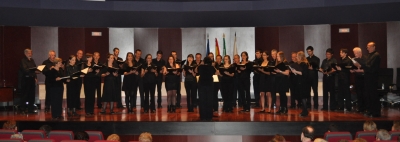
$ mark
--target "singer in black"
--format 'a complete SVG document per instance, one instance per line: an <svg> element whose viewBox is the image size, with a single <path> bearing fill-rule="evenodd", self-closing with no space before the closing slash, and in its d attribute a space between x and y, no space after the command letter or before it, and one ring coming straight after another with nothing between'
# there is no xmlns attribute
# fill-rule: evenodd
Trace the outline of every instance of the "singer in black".
<svg viewBox="0 0 400 142"><path fill-rule="evenodd" d="M95 79L95 85L96 95L97 101L96 99L96 104L98 108L102 108L101 93L101 74L100 76L96 76ZM98 52L94 52L93 55L93 64L95 65L102 66L103 64L99 61L100 57L100 53Z"/></svg>
<svg viewBox="0 0 400 142"><path fill-rule="evenodd" d="M180 105L181 101L181 76L180 72L177 72L177 74L179 77L177 84L178 89L177 87L176 98L176 106L174 107L178 108L181 108L182 106ZM179 67L180 68L182 67L180 66L182 61L182 60L178 58L177 57L177 53L176 51L172 51L171 54L174 57L175 61Z"/></svg>
<svg viewBox="0 0 400 142"><path fill-rule="evenodd" d="M134 112L133 109L136 104L137 93L138 83L139 73L138 69L140 69L140 65L136 65L134 61L133 60L134 56L132 52L128 52L126 56L126 58L125 62L123 66L124 74L124 78L123 80L122 91L126 92L125 93L125 102L128 113L130 113Z"/></svg>
<svg viewBox="0 0 400 142"><path fill-rule="evenodd" d="M163 76L163 68L164 68L166 63L164 59L162 59L163 53L160 49L158 52L157 50L157 54L156 58L154 58L152 62L157 66L157 70L158 74L156 78L156 82L157 96L157 108L162 108L162 104L161 106L162 100L162 91L161 91L164 74Z"/></svg>
<svg viewBox="0 0 400 142"><path fill-rule="evenodd" d="M310 65L309 67L309 71L310 75L309 74L310 86L308 89L309 93L309 98L307 103L308 107L311 107L311 92L310 88L312 88L313 92L313 101L314 109L318 109L318 72L320 63L320 59L314 55L313 50L315 49L311 46L308 46L306 50L308 55L307 59Z"/></svg>
<svg viewBox="0 0 400 142"><path fill-rule="evenodd" d="M24 51L25 57L21 60L18 74L19 80L18 88L22 91L22 95L20 104L22 113L25 113L25 111L28 111L28 113L34 113L34 104L33 106L35 99L35 88L37 80L37 78L36 74L39 74L40 72L30 68L35 68L36 66L35 62L32 58L32 50L30 49L25 49Z"/></svg>
<svg viewBox="0 0 400 142"><path fill-rule="evenodd" d="M178 80L181 78L178 76L178 72L176 69L180 68L178 67L180 66L175 63L175 59L173 56L169 56L168 58L168 62L165 66L164 70L165 80L165 87L167 91L167 101L168 107L167 112L171 113L176 111L176 106L175 108L176 100L176 92L178 88Z"/></svg>
<svg viewBox="0 0 400 142"><path fill-rule="evenodd" d="M86 60L87 62L83 64L83 69L88 68L88 71L84 78L84 83L85 101L85 108L86 116L90 116L94 115L94 104L95 100L96 82L96 78L100 76L100 69L93 70L94 63L93 62L93 54L87 53L86 54Z"/></svg>
<svg viewBox="0 0 400 142"><path fill-rule="evenodd" d="M234 101L232 102L234 107L235 105L236 107L236 99L237 101L237 105L240 107L242 107L244 103L243 100L239 94L239 77L238 72L236 69L235 72L233 79L234 77L234 86L233 91ZM233 66L238 67L236 66L240 64L240 57L238 54L234 55L233 62Z"/></svg>
<svg viewBox="0 0 400 142"><path fill-rule="evenodd" d="M187 62L185 66L187 66L184 71L183 69L183 74L185 78L185 87L187 99L187 102L188 112L194 112L193 108L193 104L196 99L197 89L196 73L195 72L194 67L198 66L197 65L194 61L194 58L192 54L189 54L187 57Z"/></svg>
<svg viewBox="0 0 400 142"><path fill-rule="evenodd" d="M54 66L46 73L46 78L49 84L46 86L49 90L48 95L52 95L51 100L47 100L50 102L52 118L55 120L59 119L63 119L62 114L62 105L63 97L64 85L64 80L61 79L61 77L64 77L64 73L62 67L61 69L62 63L62 59L60 58L55 58L52 62Z"/></svg>
<svg viewBox="0 0 400 142"><path fill-rule="evenodd" d="M337 97L338 99L338 103L339 105L337 110L340 111L344 111L344 107L345 107L347 111L351 111L352 107L351 106L351 100L350 87L349 89L350 83L350 70L352 66L352 62L350 58L347 56L348 50L346 49L341 49L340 51L340 55L341 59L338 62L336 69L338 73L339 88L339 92ZM345 102L344 100L345 98Z"/></svg>
<svg viewBox="0 0 400 142"><path fill-rule="evenodd" d="M123 74L122 70L118 70L120 71L122 71L118 73L116 88L117 90L116 89L117 102L116 100L117 104L117 108L123 108L122 103L121 87L122 85L121 86L122 82L121 84L122 79L121 75ZM124 65L120 62L124 60L118 56L119 54L119 48L115 47L113 50L114 54L114 63L117 64L118 68L122 68L123 66Z"/></svg>
<svg viewBox="0 0 400 142"><path fill-rule="evenodd" d="M289 90L289 77L288 79L289 74L289 70L287 66L285 66L289 64L288 63L286 60L282 51L281 51L277 53L277 60L276 65L274 71L274 72L278 73L276 75L276 90L279 94L280 100L280 109L275 113L278 114L287 114L288 110L287 109L287 99L286 92L290 91Z"/></svg>
<svg viewBox="0 0 400 142"><path fill-rule="evenodd" d="M219 105L218 104L218 91L220 91L221 87L221 83L219 82L214 82L213 91L213 108L214 112L217 112L218 110ZM222 61L222 56L217 54L216 59L213 65L216 70L220 69L219 68L219 67L223 66Z"/></svg>
<svg viewBox="0 0 400 142"><path fill-rule="evenodd" d="M219 76L220 81L221 85L221 94L224 102L223 105L223 112L233 112L233 110L232 101L234 97L233 94L233 88L232 90L234 83L234 70L230 70L235 68L236 67L232 66L230 57L229 55L225 55L224 58L224 64L219 67L219 68L223 68L226 70L222 72L222 70L221 69L217 70L217 73Z"/></svg>
<svg viewBox="0 0 400 142"><path fill-rule="evenodd" d="M358 108L357 112L362 113L366 110L366 105L365 103L369 98L366 97L364 91L365 90L364 85L365 80L364 77L364 70L357 67L354 68L350 70L350 72L355 74L355 88L357 96L357 102ZM354 60L357 62L361 64L365 64L366 58L366 56L364 56L363 57L361 48L357 47L356 46L353 50L354 56L355 54Z"/></svg>
<svg viewBox="0 0 400 142"><path fill-rule="evenodd" d="M212 60L208 57L203 58L204 65L202 65L198 66L197 70L200 76L199 77L198 87L199 91L199 103L200 119L203 121L211 121L213 116L213 110L212 106L213 98L212 94L213 90L213 76L215 73L215 69L212 65Z"/></svg>
<svg viewBox="0 0 400 142"><path fill-rule="evenodd" d="M364 83L365 91L365 95L369 98L367 102L366 103L367 108L366 106L367 112L363 115L370 117L380 117L381 115L381 106L378 94L377 93L376 84L378 84L378 78L377 74L379 74L379 70L381 61L381 57L379 53L377 52L376 51L375 43L370 41L367 45L368 55L365 64L358 63L354 64L359 68L363 68L364 70L365 79Z"/></svg>
<svg viewBox="0 0 400 142"><path fill-rule="evenodd" d="M100 72L102 73L101 76L104 77L103 93L102 98L103 103L101 112L99 113L101 114L105 114L106 112L106 108L108 103L110 103L110 114L114 114L115 112L113 111L114 103L115 102L117 101L117 79L118 75L117 70L118 69L115 63L114 64L114 59L115 59L113 54L109 54L107 58L108 58L108 60L103 66L103 70Z"/></svg>
<svg viewBox="0 0 400 142"><path fill-rule="evenodd" d="M329 101L330 110L335 110L337 106L336 94L335 87L335 70L332 70L332 65L338 64L335 58L333 56L333 50L330 48L329 47L326 51L326 59L323 60L319 71L323 73L323 106L322 110L328 110L328 99Z"/></svg>
<svg viewBox="0 0 400 142"><path fill-rule="evenodd" d="M76 63L75 63L77 67L77 70L80 71L82 70L82 65L86 62L84 58L83 57L83 52L82 50L78 50L76 54ZM80 97L75 97L76 101L75 106L76 104L76 109L81 110L82 108L81 109L81 104L80 95L81 91L77 92L79 93L78 96ZM82 74L78 76L77 81L78 82L79 82L78 88L76 89L81 90L83 82L82 78L85 76Z"/></svg>
<svg viewBox="0 0 400 142"><path fill-rule="evenodd" d="M289 75L290 87L290 96L291 104L290 108L294 109L295 107L296 109L296 100L297 102L297 106L300 107L301 107L301 100L299 96L299 92L295 89L297 89L296 84L297 86L297 75L295 74L290 70L289 69L290 73ZM292 51L291 56L292 61L289 62L289 66L293 68L299 68L297 62L298 62L297 57L297 52L293 52Z"/></svg>
<svg viewBox="0 0 400 142"><path fill-rule="evenodd" d="M143 77L145 98L144 103L144 113L148 113L150 109L151 114L152 113L155 113L155 92L156 82L156 78L158 74L156 65L152 63L152 58L151 54L147 54L145 57L146 62L142 69L142 75Z"/></svg>
<svg viewBox="0 0 400 142"><path fill-rule="evenodd" d="M299 95L302 101L302 112L298 115L301 117L309 116L308 115L307 104L307 100L309 97L309 76L308 78L309 72L309 68L308 70L309 65L307 60L303 51L299 51L298 53L297 51L297 56L298 64L299 64L298 68L292 68L291 71L298 76L297 80L296 89L299 93Z"/></svg>
<svg viewBox="0 0 400 142"><path fill-rule="evenodd" d="M56 59L56 54L54 50L50 50L48 53L48 59L44 61L43 61L42 65L46 65L42 72L45 76L45 88L46 92L45 97L45 112L49 112L50 110L51 101L50 91L47 86L49 86L49 80L47 79L47 75L48 71L50 71L54 66L54 62L53 64L55 57Z"/></svg>
<svg viewBox="0 0 400 142"><path fill-rule="evenodd" d="M66 90L67 98L67 114L69 117L73 116L77 116L76 110L78 105L79 101L77 101L80 97L80 92L81 90L79 89L82 83L80 78L80 81L79 78L79 74L76 73L81 71L79 69L78 66L76 64L76 56L74 55L70 55L68 62L68 64L66 67L66 76L70 76L70 77L66 82L67 86L66 84L67 92Z"/></svg>
<svg viewBox="0 0 400 142"><path fill-rule="evenodd" d="M271 63L268 59L269 56L266 50L261 54L262 58L262 62L259 64L260 68L258 68L259 75L260 79L259 78L260 98L261 108L260 112L263 113L265 112L265 102L266 98L264 97L267 97L268 107L268 113L271 113L272 98L271 97L271 84L268 80L271 73L268 69L268 66L275 66L269 63Z"/></svg>
<svg viewBox="0 0 400 142"><path fill-rule="evenodd" d="M196 108L198 105L199 100L198 99L198 92L197 94L198 90L198 83L196 80L196 84L195 89L196 87L195 95L193 103L193 107ZM202 54L200 53L196 53L195 58L196 58L195 61L196 65L198 65L202 64L203 60L202 62ZM199 72L194 72L196 73L196 76L200 75L197 73Z"/></svg>
<svg viewBox="0 0 400 142"><path fill-rule="evenodd" d="M277 94L275 85L276 83L275 84L276 73L274 72L272 70L268 79L269 85L271 85L270 92L271 90L272 106L274 109L276 106L276 92ZM271 58L269 62L270 62L271 66L275 66L276 64L277 57L277 53L278 51L276 49L272 49L271 52Z"/></svg>
<svg viewBox="0 0 400 142"><path fill-rule="evenodd" d="M248 53L245 51L244 50L241 54L242 62L241 60L241 65L245 66L243 67L238 67L239 81L239 95L243 97L244 103L243 110L240 111L250 112L250 100L251 102L250 93L250 76L252 69L252 63L248 61Z"/></svg>
<svg viewBox="0 0 400 142"><path fill-rule="evenodd" d="M141 107L144 107L144 94L143 81L142 77L138 77L137 79L138 85L139 90L140 100ZM135 51L134 58L135 65L144 65L145 63L144 59L142 58L141 57L142 51L140 49L136 49ZM135 106L132 107L135 108L136 108L136 104Z"/></svg>
<svg viewBox="0 0 400 142"><path fill-rule="evenodd" d="M253 76L253 85L255 101L255 107L259 107L261 105L259 104L260 98L260 72L259 74L258 70L253 70L254 75ZM261 55L261 50L257 49L255 52L255 57L254 62L253 60L254 65L258 65L262 62Z"/></svg>

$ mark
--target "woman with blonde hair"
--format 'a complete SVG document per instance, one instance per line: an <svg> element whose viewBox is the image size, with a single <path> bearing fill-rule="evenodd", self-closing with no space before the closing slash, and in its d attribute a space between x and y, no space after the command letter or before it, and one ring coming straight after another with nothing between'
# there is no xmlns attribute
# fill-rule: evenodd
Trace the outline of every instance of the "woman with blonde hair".
<svg viewBox="0 0 400 142"><path fill-rule="evenodd" d="M287 109L287 99L286 92L290 91L289 90L289 85L288 87L289 82L288 78L289 74L289 70L287 66L285 66L289 63L286 60L282 51L279 51L277 54L277 58L276 67L274 70L276 73L276 81L275 79L276 86L276 90L279 94L280 100L280 109L275 113L278 114L287 114L288 110Z"/></svg>
<svg viewBox="0 0 400 142"><path fill-rule="evenodd" d="M107 141L120 141L120 139L119 135L115 134L112 134L107 137Z"/></svg>
<svg viewBox="0 0 400 142"><path fill-rule="evenodd" d="M144 132L140 134L139 138L139 142L152 142L152 135L151 134L147 132Z"/></svg>
<svg viewBox="0 0 400 142"><path fill-rule="evenodd" d="M302 117L308 116L307 103L307 86L309 82L308 79L308 68L309 64L305 56L305 54L303 51L299 51L298 53L297 51L297 57L299 66L300 67L296 69L292 69L292 72L298 75L297 87L297 88L299 91L299 97L301 98L303 107L302 110L302 112L298 115Z"/></svg>

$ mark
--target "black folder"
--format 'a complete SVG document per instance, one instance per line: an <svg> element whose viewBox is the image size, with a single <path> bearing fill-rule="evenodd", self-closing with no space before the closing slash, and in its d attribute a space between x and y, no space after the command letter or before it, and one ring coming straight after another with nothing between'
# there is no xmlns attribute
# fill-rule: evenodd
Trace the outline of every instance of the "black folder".
<svg viewBox="0 0 400 142"><path fill-rule="evenodd" d="M94 64L91 68L94 70L101 69L103 68L103 66L95 64L95 66Z"/></svg>
<svg viewBox="0 0 400 142"><path fill-rule="evenodd" d="M108 72L112 73L117 71L118 70L120 69L118 68L112 67L108 67L107 69L107 73Z"/></svg>
<svg viewBox="0 0 400 142"><path fill-rule="evenodd" d="M176 64L180 65L181 68L185 63L187 61L185 60L181 61L175 61Z"/></svg>
<svg viewBox="0 0 400 142"><path fill-rule="evenodd" d="M148 67L144 67L144 69L150 71L152 69L153 69L157 70L157 66L146 66Z"/></svg>
<svg viewBox="0 0 400 142"><path fill-rule="evenodd" d="M182 72L182 68L167 68L167 71L170 72L176 71L181 72Z"/></svg>
<svg viewBox="0 0 400 142"><path fill-rule="evenodd" d="M227 76L224 72L226 71L230 73L234 73L235 71L235 67L231 66L227 68L223 67L220 67L218 68L221 75Z"/></svg>
<svg viewBox="0 0 400 142"><path fill-rule="evenodd" d="M116 62L119 64L123 64L126 63L122 60L117 60Z"/></svg>
<svg viewBox="0 0 400 142"><path fill-rule="evenodd" d="M194 71L197 66L191 66L185 65L184 68L185 71L188 72L188 70L193 70Z"/></svg>

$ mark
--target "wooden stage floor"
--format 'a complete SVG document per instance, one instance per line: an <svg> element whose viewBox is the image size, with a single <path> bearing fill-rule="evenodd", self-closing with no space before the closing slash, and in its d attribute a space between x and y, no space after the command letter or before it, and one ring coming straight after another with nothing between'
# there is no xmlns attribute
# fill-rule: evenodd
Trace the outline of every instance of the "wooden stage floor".
<svg viewBox="0 0 400 142"><path fill-rule="evenodd" d="M218 113L214 113L213 122L294 122L318 122L341 121L363 121L367 120L384 121L391 121L400 119L400 112L398 107L382 108L382 117L378 118L368 118L357 112L348 112L326 111L311 109L308 117L299 117L298 115L301 111L301 109L289 109L288 115L278 115L271 113L259 113L260 108L253 108L248 112L240 112L241 108L235 108L233 113L226 113L219 110ZM134 113L127 113L126 108L118 109L113 109L117 114L109 114L109 110L107 110L107 114L99 114L100 109L95 109L95 116L85 116L84 109L79 111L80 116L70 118L66 117L66 110L63 114L65 119L57 121L79 121L83 122L88 121L101 122L108 121L127 122L125 121L134 122L195 122L200 121L199 116L198 109L195 109L195 112L188 112L185 104L183 108L177 109L177 113L167 113L166 105L163 105L163 108L157 109L155 113L143 113L143 110L136 109ZM23 115L10 111L0 111L0 121L6 121L12 119L19 121L53 121L51 117L51 113L45 113L44 110L39 110L38 113ZM277 109L273 110L277 112Z"/></svg>

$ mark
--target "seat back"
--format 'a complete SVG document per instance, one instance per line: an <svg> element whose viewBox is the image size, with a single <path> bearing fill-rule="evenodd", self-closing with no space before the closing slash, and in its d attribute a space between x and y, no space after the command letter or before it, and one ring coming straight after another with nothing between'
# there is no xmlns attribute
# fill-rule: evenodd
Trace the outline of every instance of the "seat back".
<svg viewBox="0 0 400 142"><path fill-rule="evenodd" d="M376 135L377 131L359 131L358 133L357 131L355 138L362 138L366 140L368 142L372 142L376 141Z"/></svg>
<svg viewBox="0 0 400 142"><path fill-rule="evenodd" d="M352 140L352 134L351 136L350 132L326 132L324 136L324 139L328 141L329 142L337 142L343 139L348 140Z"/></svg>
<svg viewBox="0 0 400 142"><path fill-rule="evenodd" d="M117 142L115 141L103 140L97 140L95 141L93 142Z"/></svg>
<svg viewBox="0 0 400 142"><path fill-rule="evenodd" d="M82 140L63 140L60 142L86 142L88 141Z"/></svg>
<svg viewBox="0 0 400 142"><path fill-rule="evenodd" d="M24 142L24 140L20 139L13 139L7 138L9 139L0 139L0 142Z"/></svg>
<svg viewBox="0 0 400 142"><path fill-rule="evenodd" d="M390 132L391 138L391 140L398 141L399 139L400 131L392 131Z"/></svg>
<svg viewBox="0 0 400 142"><path fill-rule="evenodd" d="M42 139L34 138L32 139L31 139L27 142L55 142L55 140L53 139Z"/></svg>
<svg viewBox="0 0 400 142"><path fill-rule="evenodd" d="M10 139L11 135L15 134L18 132L15 130L10 130L0 129L0 139Z"/></svg>
<svg viewBox="0 0 400 142"><path fill-rule="evenodd" d="M84 132L88 133L89 137L89 141L87 142L93 142L97 140L104 140L104 137L102 132L100 131L86 131Z"/></svg>
<svg viewBox="0 0 400 142"><path fill-rule="evenodd" d="M20 133L22 133L24 140L29 141L31 139L42 139L46 137L45 134L46 133L42 130L24 130Z"/></svg>
<svg viewBox="0 0 400 142"><path fill-rule="evenodd" d="M54 130L55 131L51 131L49 134L49 138L52 139L56 140L55 141L55 142L59 142L63 140L73 140L74 136L73 132L71 131L58 130Z"/></svg>

